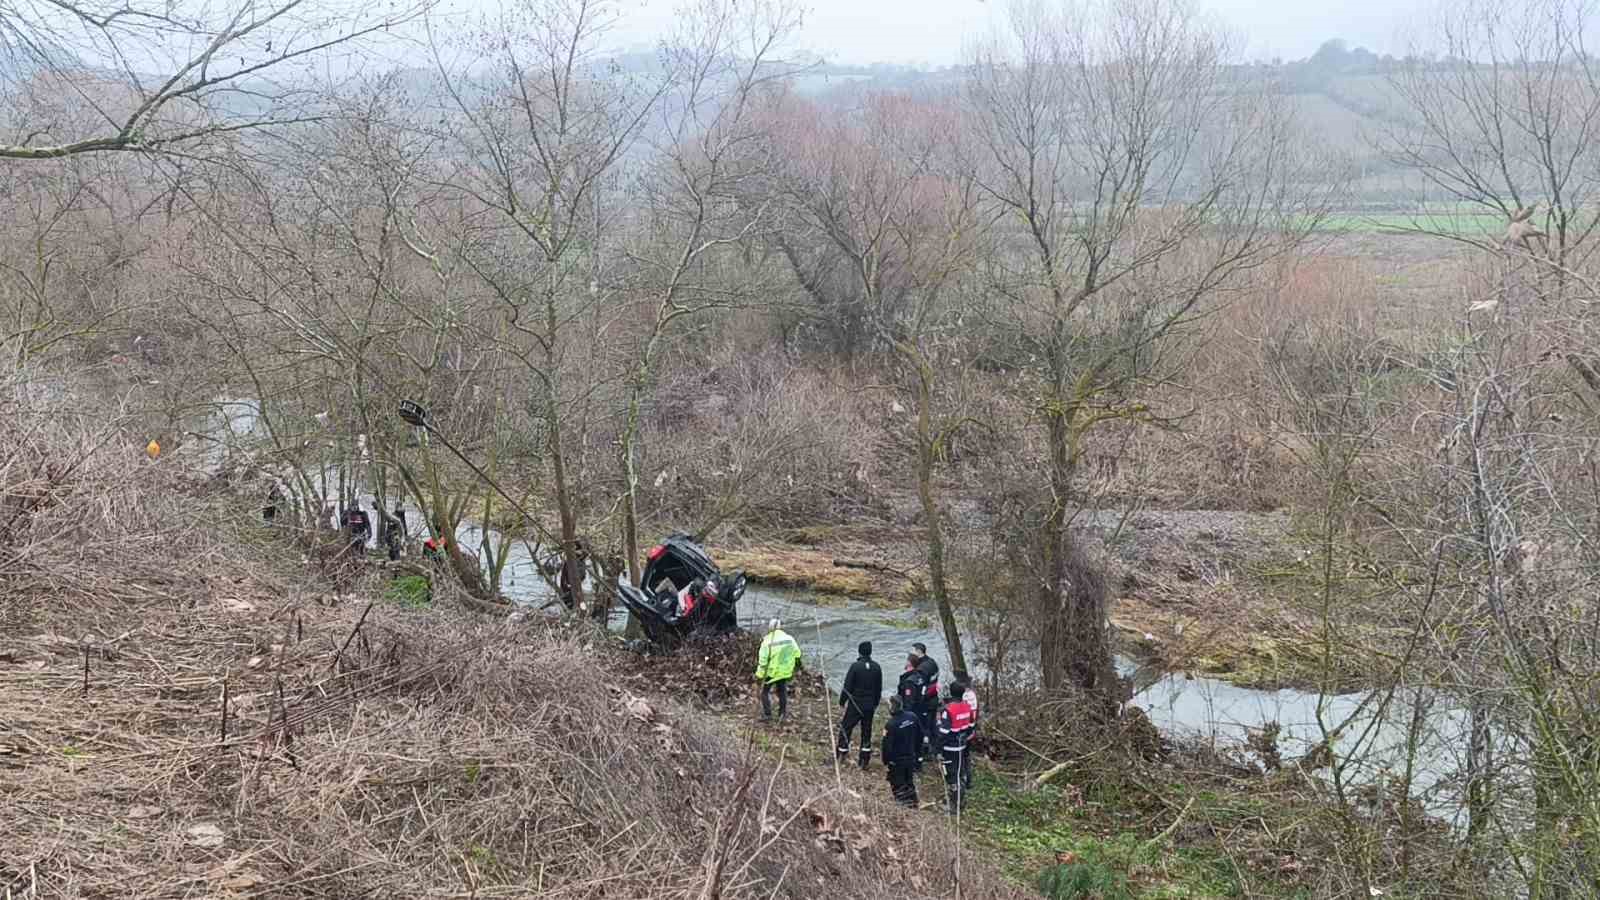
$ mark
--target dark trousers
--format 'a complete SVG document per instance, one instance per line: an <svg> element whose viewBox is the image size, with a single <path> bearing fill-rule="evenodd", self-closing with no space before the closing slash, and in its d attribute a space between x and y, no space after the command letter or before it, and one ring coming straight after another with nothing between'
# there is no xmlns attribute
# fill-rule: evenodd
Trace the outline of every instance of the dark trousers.
<svg viewBox="0 0 1600 900"><path fill-rule="evenodd" d="M839 730L836 749L840 758L846 756L850 749L852 730L859 726L860 740L859 762L863 768L868 765L872 752L872 723L876 707L860 708L853 699L847 699Z"/></svg>
<svg viewBox="0 0 1600 900"><path fill-rule="evenodd" d="M918 805L918 799L914 775L915 771L914 764L910 762L895 763L888 766L888 780L893 798L903 806L914 808Z"/></svg>
<svg viewBox="0 0 1600 900"><path fill-rule="evenodd" d="M937 735L935 734L936 712L936 704L930 700L924 700L915 711L922 729L923 743L923 756L931 755Z"/></svg>
<svg viewBox="0 0 1600 900"><path fill-rule="evenodd" d="M952 749L944 746L940 751L947 796L947 808L953 814L958 813L961 809L965 792L971 782L969 754L966 748Z"/></svg>
<svg viewBox="0 0 1600 900"><path fill-rule="evenodd" d="M778 696L779 706L778 716L782 720L786 715L787 709L789 685L790 679L784 679L774 682L763 682L761 689L762 714L764 718L771 718L770 692L775 688Z"/></svg>

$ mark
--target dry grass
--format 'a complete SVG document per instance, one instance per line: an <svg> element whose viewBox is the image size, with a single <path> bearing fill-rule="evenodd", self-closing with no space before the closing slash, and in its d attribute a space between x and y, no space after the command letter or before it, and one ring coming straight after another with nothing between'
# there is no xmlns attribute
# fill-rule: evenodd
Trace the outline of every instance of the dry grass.
<svg viewBox="0 0 1600 900"><path fill-rule="evenodd" d="M13 402L0 419L0 471L4 629L0 629L0 795L6 798L0 857L0 897L480 897L615 898L1003 897L1013 892L974 858L957 862L948 828L759 756L702 713L629 695L601 668L591 634L474 616L455 609L409 610L353 596L330 606L297 555L229 515L227 497L187 474L181 459L145 460L127 434Z"/></svg>
<svg viewBox="0 0 1600 900"><path fill-rule="evenodd" d="M827 552L770 544L737 549L716 548L711 552L723 569L743 569L752 582L782 587L801 588L825 594L855 597L866 597L888 595L900 586L867 570L834 566L835 555Z"/></svg>

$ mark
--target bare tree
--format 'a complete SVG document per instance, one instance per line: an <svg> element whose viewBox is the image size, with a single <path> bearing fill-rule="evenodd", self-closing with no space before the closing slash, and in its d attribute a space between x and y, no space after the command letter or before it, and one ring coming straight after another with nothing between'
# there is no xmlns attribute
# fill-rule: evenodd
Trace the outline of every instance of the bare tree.
<svg viewBox="0 0 1600 900"><path fill-rule="evenodd" d="M489 74L470 77L448 69L438 43L434 44L445 88L463 124L453 138L460 162L448 182L496 219L497 234L480 246L469 248L463 257L495 300L494 318L506 328L502 348L532 382L528 410L540 421L558 517L564 567L575 605L582 605L583 566L579 538L582 507L564 434L571 413L585 411L582 394L572 394L569 374L580 362L574 334L601 300L601 264L618 224L621 171L669 82L663 75L638 83L615 75L597 55L600 41L615 12L608 0L522 0L505 5L477 36L493 64Z"/></svg>
<svg viewBox="0 0 1600 900"><path fill-rule="evenodd" d="M81 159L60 167L11 166L0 172L13 217L0 244L0 352L18 370L32 359L67 344L110 346L107 338L121 330L131 310L148 306L130 296L129 288L148 273L140 263L145 251L163 230L160 221L139 221L139 212L150 200L151 191L136 172L115 159Z"/></svg>
<svg viewBox="0 0 1600 900"><path fill-rule="evenodd" d="M965 419L948 405L947 383L957 381L970 348L962 332L963 305L958 282L973 273L984 230L973 171L960 163L961 112L949 101L920 101L904 95L867 96L858 111L834 119L812 104L794 100L783 112L784 183L793 225L780 237L785 257L802 288L820 308L854 308L875 341L888 348L905 375L913 419L911 440L916 490L923 516L930 587L956 671L967 668L946 574L943 514L936 479L951 439Z"/></svg>
<svg viewBox="0 0 1600 900"><path fill-rule="evenodd" d="M1084 436L1105 422L1149 419L1150 415L1133 390L1160 368L1162 341L1194 319L1239 275L1279 250L1287 213L1285 190L1294 165L1287 116L1229 63L1226 44L1178 0L1122 0L1092 7L1018 8L1006 38L977 52L968 103L979 147L975 166L982 190L1003 223L994 258L997 321L1013 335L1013 363L1026 373L1046 449L1036 588L1042 620L1042 675L1050 689L1069 682L1108 695L1114 682L1104 611L1088 591L1074 597L1068 580L1071 507Z"/></svg>
<svg viewBox="0 0 1600 900"><path fill-rule="evenodd" d="M1448 582L1461 593L1439 625L1445 656L1435 662L1443 689L1468 711L1464 773L1468 835L1479 872L1514 872L1519 891L1533 897L1572 896L1592 884L1599 862L1592 801L1596 780L1592 686L1586 676L1597 660L1592 611L1565 599L1593 593L1596 576L1593 533L1600 514L1590 485L1600 376L1596 339L1595 233L1600 217L1594 185L1596 129L1600 129L1600 74L1586 45L1595 15L1590 3L1472 3L1444 10L1431 39L1391 81L1402 114L1380 140L1385 151L1454 207L1478 208L1493 225L1488 231L1463 230L1451 219L1419 213L1411 228L1480 250L1481 276L1457 334L1441 353L1444 395L1428 415L1438 426L1439 445L1411 471L1421 495L1440 498L1417 531L1443 548Z"/></svg>
<svg viewBox="0 0 1600 900"><path fill-rule="evenodd" d="M783 0L739 6L730 0L699 0L679 24L679 33L666 45L664 57L674 76L673 89L659 106L658 155L645 188L644 207L649 217L647 238L626 255L637 270L634 279L645 298L640 304L647 325L633 353L619 450L624 481L622 503L623 548L630 580L637 584L640 574L637 510L640 415L652 384L657 357L675 324L710 311L748 304L764 284L758 272L748 280L726 263L736 245L768 227L767 203L758 184L766 179L768 135L763 132L755 108L763 91L788 77L794 68L773 57L798 26L799 10Z"/></svg>
<svg viewBox="0 0 1600 900"><path fill-rule="evenodd" d="M1399 109L1377 145L1394 161L1419 177L1453 213L1461 208L1481 210L1492 227L1485 231L1457 229L1454 216L1416 215L1410 228L1496 253L1504 247L1542 262L1545 301L1566 304L1563 284L1590 269L1600 217L1593 174L1600 161L1600 67L1587 47L1588 32L1596 22L1592 4L1580 2L1532 2L1507 5L1476 0L1455 5L1441 15L1427 45L1416 47L1408 65L1389 78ZM1600 357L1593 311L1580 305L1583 315L1548 316L1544 336L1552 354L1566 361L1600 401Z"/></svg>
<svg viewBox="0 0 1600 900"><path fill-rule="evenodd" d="M234 2L215 5L122 0L8 0L0 6L0 69L7 85L0 108L0 128L11 135L0 143L0 159L48 159L99 151L167 151L193 153L197 144L241 132L325 117L329 111L317 104L307 82L313 62L336 69L351 65L358 46L414 19L427 8L427 1L386 7L331 0L284 0L274 3Z"/></svg>

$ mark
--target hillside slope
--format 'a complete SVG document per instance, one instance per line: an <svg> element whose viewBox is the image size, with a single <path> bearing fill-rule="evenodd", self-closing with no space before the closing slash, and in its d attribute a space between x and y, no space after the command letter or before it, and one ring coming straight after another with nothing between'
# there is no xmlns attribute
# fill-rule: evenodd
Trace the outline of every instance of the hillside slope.
<svg viewBox="0 0 1600 900"><path fill-rule="evenodd" d="M0 523L7 529L0 590L0 796L7 798L0 894L30 897L246 897L845 898L1008 897L1015 891L971 854L960 854L942 817L917 816L763 757L706 714L629 694L603 667L588 632L477 616L454 609L407 609L383 598L325 596L312 566L282 539L231 517L229 495L173 459L145 460L141 443L68 413L12 406L0 420L10 452L0 460Z"/></svg>

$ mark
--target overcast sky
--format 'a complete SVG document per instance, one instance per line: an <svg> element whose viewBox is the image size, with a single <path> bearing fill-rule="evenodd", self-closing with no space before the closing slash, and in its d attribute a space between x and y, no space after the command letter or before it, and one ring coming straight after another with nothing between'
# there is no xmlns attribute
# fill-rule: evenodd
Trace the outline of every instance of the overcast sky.
<svg viewBox="0 0 1600 900"><path fill-rule="evenodd" d="M837 63L881 62L944 65L960 61L965 40L988 29L992 20L1005 9L1005 0L803 0L809 9L801 45ZM1211 13L1245 41L1247 59L1298 58L1310 55L1322 42L1336 36L1379 53L1404 53L1404 34L1436 0L1327 0L1310 4L1304 0L1195 0L1201 9ZM678 0L623 0L623 20L616 38L627 45L648 46L661 32Z"/></svg>

